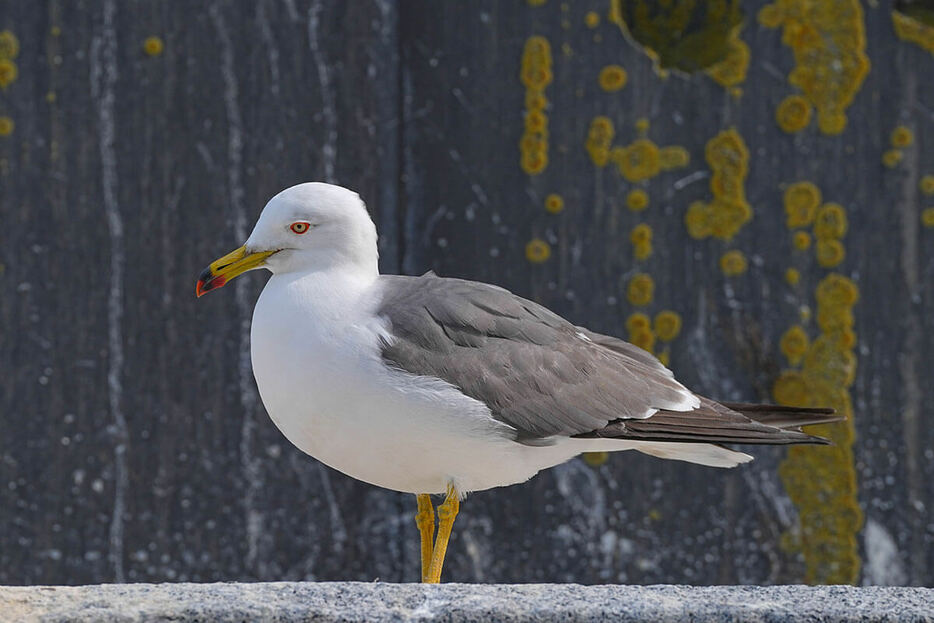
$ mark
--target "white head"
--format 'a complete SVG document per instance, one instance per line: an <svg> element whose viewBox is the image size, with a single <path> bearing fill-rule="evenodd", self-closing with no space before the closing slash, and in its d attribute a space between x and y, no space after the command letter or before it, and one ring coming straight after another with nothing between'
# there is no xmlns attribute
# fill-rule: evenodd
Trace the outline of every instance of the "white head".
<svg viewBox="0 0 934 623"><path fill-rule="evenodd" d="M267 203L245 245L248 253L277 251L266 260L266 266L274 273L284 273L297 270L310 271L351 264L359 268L377 270L378 250L375 226L358 194L340 186L317 182L298 184L280 192Z"/></svg>
<svg viewBox="0 0 934 623"><path fill-rule="evenodd" d="M221 286L242 272L264 266L277 275L296 271L311 272L336 268L352 270L357 274L375 277L378 273L378 255L376 230L363 202L357 194L343 187L319 182L298 184L281 192L267 203L245 245L213 263L202 273L197 290L198 295Z"/></svg>

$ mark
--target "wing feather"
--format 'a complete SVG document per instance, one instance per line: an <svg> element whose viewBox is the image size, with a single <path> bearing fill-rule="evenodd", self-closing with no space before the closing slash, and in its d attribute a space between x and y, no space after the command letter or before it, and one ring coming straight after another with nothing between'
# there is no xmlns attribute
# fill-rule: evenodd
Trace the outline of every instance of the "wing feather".
<svg viewBox="0 0 934 623"><path fill-rule="evenodd" d="M493 416L518 430L520 439L539 439L556 435L571 436L603 429L612 421L622 418L646 418L661 409L684 410L699 405L697 397L674 379L670 372L649 354L618 340L580 329L545 308L495 286L427 274L421 277L383 276L384 293L378 312L389 321L392 338L383 344L382 355L386 362L410 373L443 379L468 395L489 405Z"/></svg>

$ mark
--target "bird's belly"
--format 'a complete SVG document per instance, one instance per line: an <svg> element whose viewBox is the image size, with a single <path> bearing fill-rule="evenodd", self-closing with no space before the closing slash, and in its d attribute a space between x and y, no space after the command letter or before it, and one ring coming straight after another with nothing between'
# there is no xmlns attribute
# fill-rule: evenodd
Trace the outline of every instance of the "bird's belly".
<svg viewBox="0 0 934 623"><path fill-rule="evenodd" d="M413 493L443 493L451 482L461 491L481 490L525 481L543 468L565 461L577 452L556 448L531 448L512 441L509 429L491 417L486 406L442 382L387 369L377 355L362 348L331 348L325 343L310 344L282 343L272 348L254 333L253 348L254 372L263 402L273 422L296 447L333 468L355 478L384 488Z"/></svg>

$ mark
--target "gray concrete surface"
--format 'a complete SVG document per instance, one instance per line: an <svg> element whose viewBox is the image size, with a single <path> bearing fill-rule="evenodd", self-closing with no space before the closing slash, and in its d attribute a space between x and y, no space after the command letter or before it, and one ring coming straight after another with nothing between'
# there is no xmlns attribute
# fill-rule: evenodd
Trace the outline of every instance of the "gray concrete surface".
<svg viewBox="0 0 934 623"><path fill-rule="evenodd" d="M137 621L372 621L651 621L655 622L752 621L774 622L787 621L934 621L934 588L824 586L820 587L794 586L757 587L753 586L696 587L667 585L643 586L585 586L569 584L484 585L448 584L433 586L381 583L281 583L155 584L122 584L70 587L58 586L0 587L0 618L4 623L78 621L130 622Z"/></svg>

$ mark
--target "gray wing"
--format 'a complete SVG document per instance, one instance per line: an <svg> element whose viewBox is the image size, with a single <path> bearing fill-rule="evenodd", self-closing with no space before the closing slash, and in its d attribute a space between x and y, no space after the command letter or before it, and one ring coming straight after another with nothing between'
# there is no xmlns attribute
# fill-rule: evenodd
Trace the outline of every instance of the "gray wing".
<svg viewBox="0 0 934 623"><path fill-rule="evenodd" d="M616 419L603 428L574 436L585 438L607 438L670 442L707 443L768 444L772 445L805 443L826 444L827 439L802 432L801 426L836 422L845 419L834 414L834 409L795 407L761 404L718 402L701 396L699 407L688 411L671 411L662 409L650 417L637 420ZM632 357L672 375L654 356L634 345L614 337L598 334L581 327L576 327L593 341L612 350Z"/></svg>
<svg viewBox="0 0 934 623"><path fill-rule="evenodd" d="M697 407L699 399L674 379L670 372L648 354L622 341L623 346L599 343L610 339L582 330L541 306L495 286L427 274L421 277L382 276L383 296L378 313L388 319L392 338L382 345L382 357L389 364L413 374L439 378L459 388L465 394L488 405L494 417L516 429L518 440L535 440L555 435L568 436L581 435L604 429L613 420L647 418L659 410L682 411Z"/></svg>

